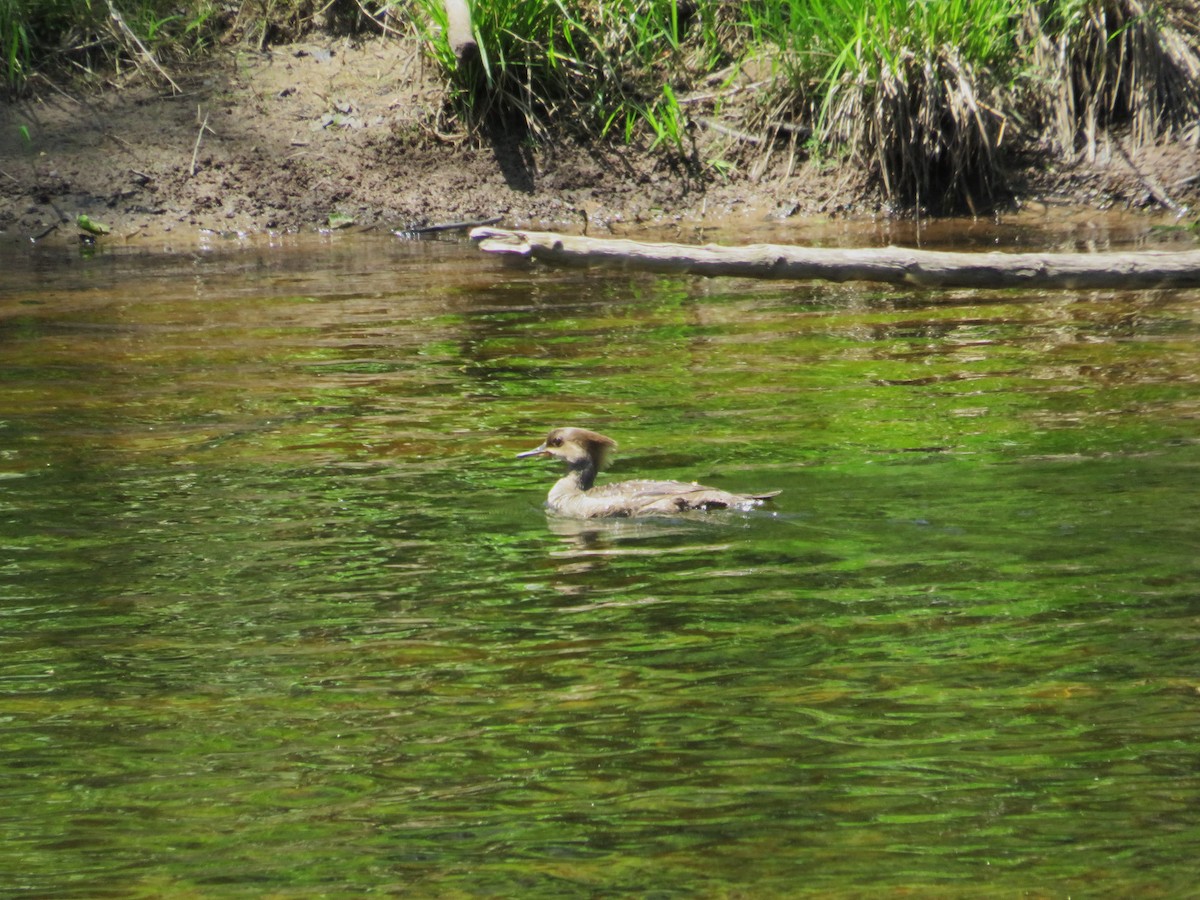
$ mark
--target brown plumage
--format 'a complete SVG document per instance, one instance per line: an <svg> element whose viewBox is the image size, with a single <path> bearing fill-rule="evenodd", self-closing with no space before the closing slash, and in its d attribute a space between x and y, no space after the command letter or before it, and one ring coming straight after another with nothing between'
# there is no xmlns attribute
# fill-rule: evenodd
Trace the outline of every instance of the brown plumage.
<svg viewBox="0 0 1200 900"><path fill-rule="evenodd" d="M562 460L567 465L567 473L551 488L547 500L548 509L561 515L584 518L668 515L690 510L735 509L744 510L755 508L776 495L780 491L743 495L692 483L675 481L633 480L594 487L595 478L608 453L616 447L616 442L604 435L582 428L554 428L538 448L518 454L518 458L540 456Z"/></svg>

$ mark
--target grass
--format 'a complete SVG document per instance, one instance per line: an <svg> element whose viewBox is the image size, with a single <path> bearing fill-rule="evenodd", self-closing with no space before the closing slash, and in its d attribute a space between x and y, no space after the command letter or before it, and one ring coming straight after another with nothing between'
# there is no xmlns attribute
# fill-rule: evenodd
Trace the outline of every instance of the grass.
<svg viewBox="0 0 1200 900"><path fill-rule="evenodd" d="M712 12L684 14L676 0L619 0L615 2L582 4L553 0L494 0L474 4L473 21L478 41L478 57L458 61L445 39L446 14L442 0L418 0L415 4L431 27L422 31L431 53L445 73L459 111L472 126L486 125L516 126L542 137L567 121L584 134L604 136L616 132L631 140L640 127L650 129L658 142L683 147L682 119L672 83L686 84L701 76L722 56Z"/></svg>
<svg viewBox="0 0 1200 900"><path fill-rule="evenodd" d="M999 153L1012 99L1019 19L1013 0L954 0L910 3L903 0L793 0L747 5L751 52L777 60L782 75L773 83L763 109L772 115L807 119L820 146L847 151L853 164L866 166L879 173L886 195L914 205L976 205L977 199L991 199L1001 162Z"/></svg>
<svg viewBox="0 0 1200 900"><path fill-rule="evenodd" d="M182 4L169 0L137 0L133 2L110 2L106 0L0 0L0 45L3 49L4 81L11 93L20 90L31 76L40 71L83 74L142 66L156 51L171 59L204 51L210 44L215 33L216 0L193 0Z"/></svg>
<svg viewBox="0 0 1200 900"><path fill-rule="evenodd" d="M482 72L459 65L437 30L442 0L419 0L432 24L424 34L453 91L453 103L468 124L515 123L540 136L567 130L591 136L614 134L696 157L692 95L715 77L720 83L707 110L717 119L732 112L736 127L723 129L764 158L781 141L808 135L807 152L863 169L875 177L884 196L907 207L980 211L1002 197L1006 183L1005 159L1012 148L1043 146L1060 153L1093 152L1103 128L1128 128L1134 147L1195 124L1200 106L1200 1L1168 0L1145 9L1138 0L760 0L734 4L680 0L567 4L557 0L505 0L475 4ZM756 72L752 90L733 84L738 72ZM708 159L737 157L728 145L712 151Z"/></svg>
<svg viewBox="0 0 1200 900"><path fill-rule="evenodd" d="M58 78L73 76L88 78L134 69L150 78L170 80L164 65L202 56L221 41L236 38L259 45L296 38L318 24L346 30L345 19L361 13L355 0L167 0L0 0L0 47L3 51L3 83L10 93L18 93L36 73Z"/></svg>
<svg viewBox="0 0 1200 900"><path fill-rule="evenodd" d="M1134 147L1153 142L1160 134L1200 128L1200 4L1194 0L1164 0L1146 5L1136 0L1111 0L1107 2L1064 0L1052 6L1032 5L1026 18L1024 39L1036 82L1035 96L1042 102L1034 108L1050 111L1038 121L1048 138L1062 152L1081 150L1094 159L1099 135L1112 126L1126 126Z"/></svg>
<svg viewBox="0 0 1200 900"><path fill-rule="evenodd" d="M0 0L0 36L7 86L16 91L35 72L136 66L156 78L150 64L197 55L218 40L240 39L261 46L296 36L315 25L343 31L370 28L395 33L385 22L408 22L445 77L449 110L473 133L494 128L518 129L543 142L569 135L639 143L725 175L733 165L749 165L760 172L782 145L791 159L808 154L868 172L886 198L907 207L980 211L1005 194L1005 159L1014 149L1093 155L1104 132L1120 129L1134 150L1166 134L1200 130L1200 0L762 0L731 3L718 0L477 0L473 4L478 53L458 60L446 41L444 0L237 0L230 6L211 0ZM127 29L115 28L109 3L121 12Z"/></svg>

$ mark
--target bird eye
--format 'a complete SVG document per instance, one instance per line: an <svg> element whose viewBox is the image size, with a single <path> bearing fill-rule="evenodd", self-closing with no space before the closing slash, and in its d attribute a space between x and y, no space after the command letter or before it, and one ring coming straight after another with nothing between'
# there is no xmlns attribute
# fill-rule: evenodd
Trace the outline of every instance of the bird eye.
<svg viewBox="0 0 1200 900"><path fill-rule="evenodd" d="M547 442L549 446L557 447L562 445L562 439L558 437L554 437Z"/></svg>

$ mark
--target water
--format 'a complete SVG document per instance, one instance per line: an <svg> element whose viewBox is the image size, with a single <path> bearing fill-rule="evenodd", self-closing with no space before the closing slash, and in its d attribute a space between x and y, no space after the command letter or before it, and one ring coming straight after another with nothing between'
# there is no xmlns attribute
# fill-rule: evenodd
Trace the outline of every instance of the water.
<svg viewBox="0 0 1200 900"><path fill-rule="evenodd" d="M483 256L467 244L359 236L150 252L7 251L0 289L0 895L50 897L405 895L422 896L1187 896L1200 876L1200 576L1197 567L1200 292L925 292L526 268ZM670 521L549 521L539 507L556 472L547 462L513 459L555 424L586 424L621 442L610 477L686 477L736 490L784 489L773 510ZM1075 237L1022 235L1024 243L1076 244Z"/></svg>

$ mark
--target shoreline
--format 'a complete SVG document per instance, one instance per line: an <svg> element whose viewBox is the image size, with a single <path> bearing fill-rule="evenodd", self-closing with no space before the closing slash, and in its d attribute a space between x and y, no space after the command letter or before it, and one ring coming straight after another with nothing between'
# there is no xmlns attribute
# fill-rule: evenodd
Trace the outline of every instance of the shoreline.
<svg viewBox="0 0 1200 900"><path fill-rule="evenodd" d="M744 171L698 174L665 155L613 144L533 146L512 134L479 141L435 130L444 90L422 61L414 39L326 40L280 46L270 51L228 50L204 68L177 75L182 95L141 83L122 84L87 96L42 83L35 95L0 110L0 239L24 241L59 224L44 240L75 239L74 216L83 213L113 229L109 242L199 233L272 234L336 228L389 230L498 217L509 227L621 235L661 231L756 230L811 222L905 222L914 216L889 210L859 172L826 163L781 161L756 178ZM1109 149L1095 160L1051 163L1026 160L1014 182L1022 187L1003 209L979 220L1112 213L1144 218L1151 224L1193 223L1200 209L1200 146L1182 141L1162 144L1129 157L1115 134L1101 144Z"/></svg>

